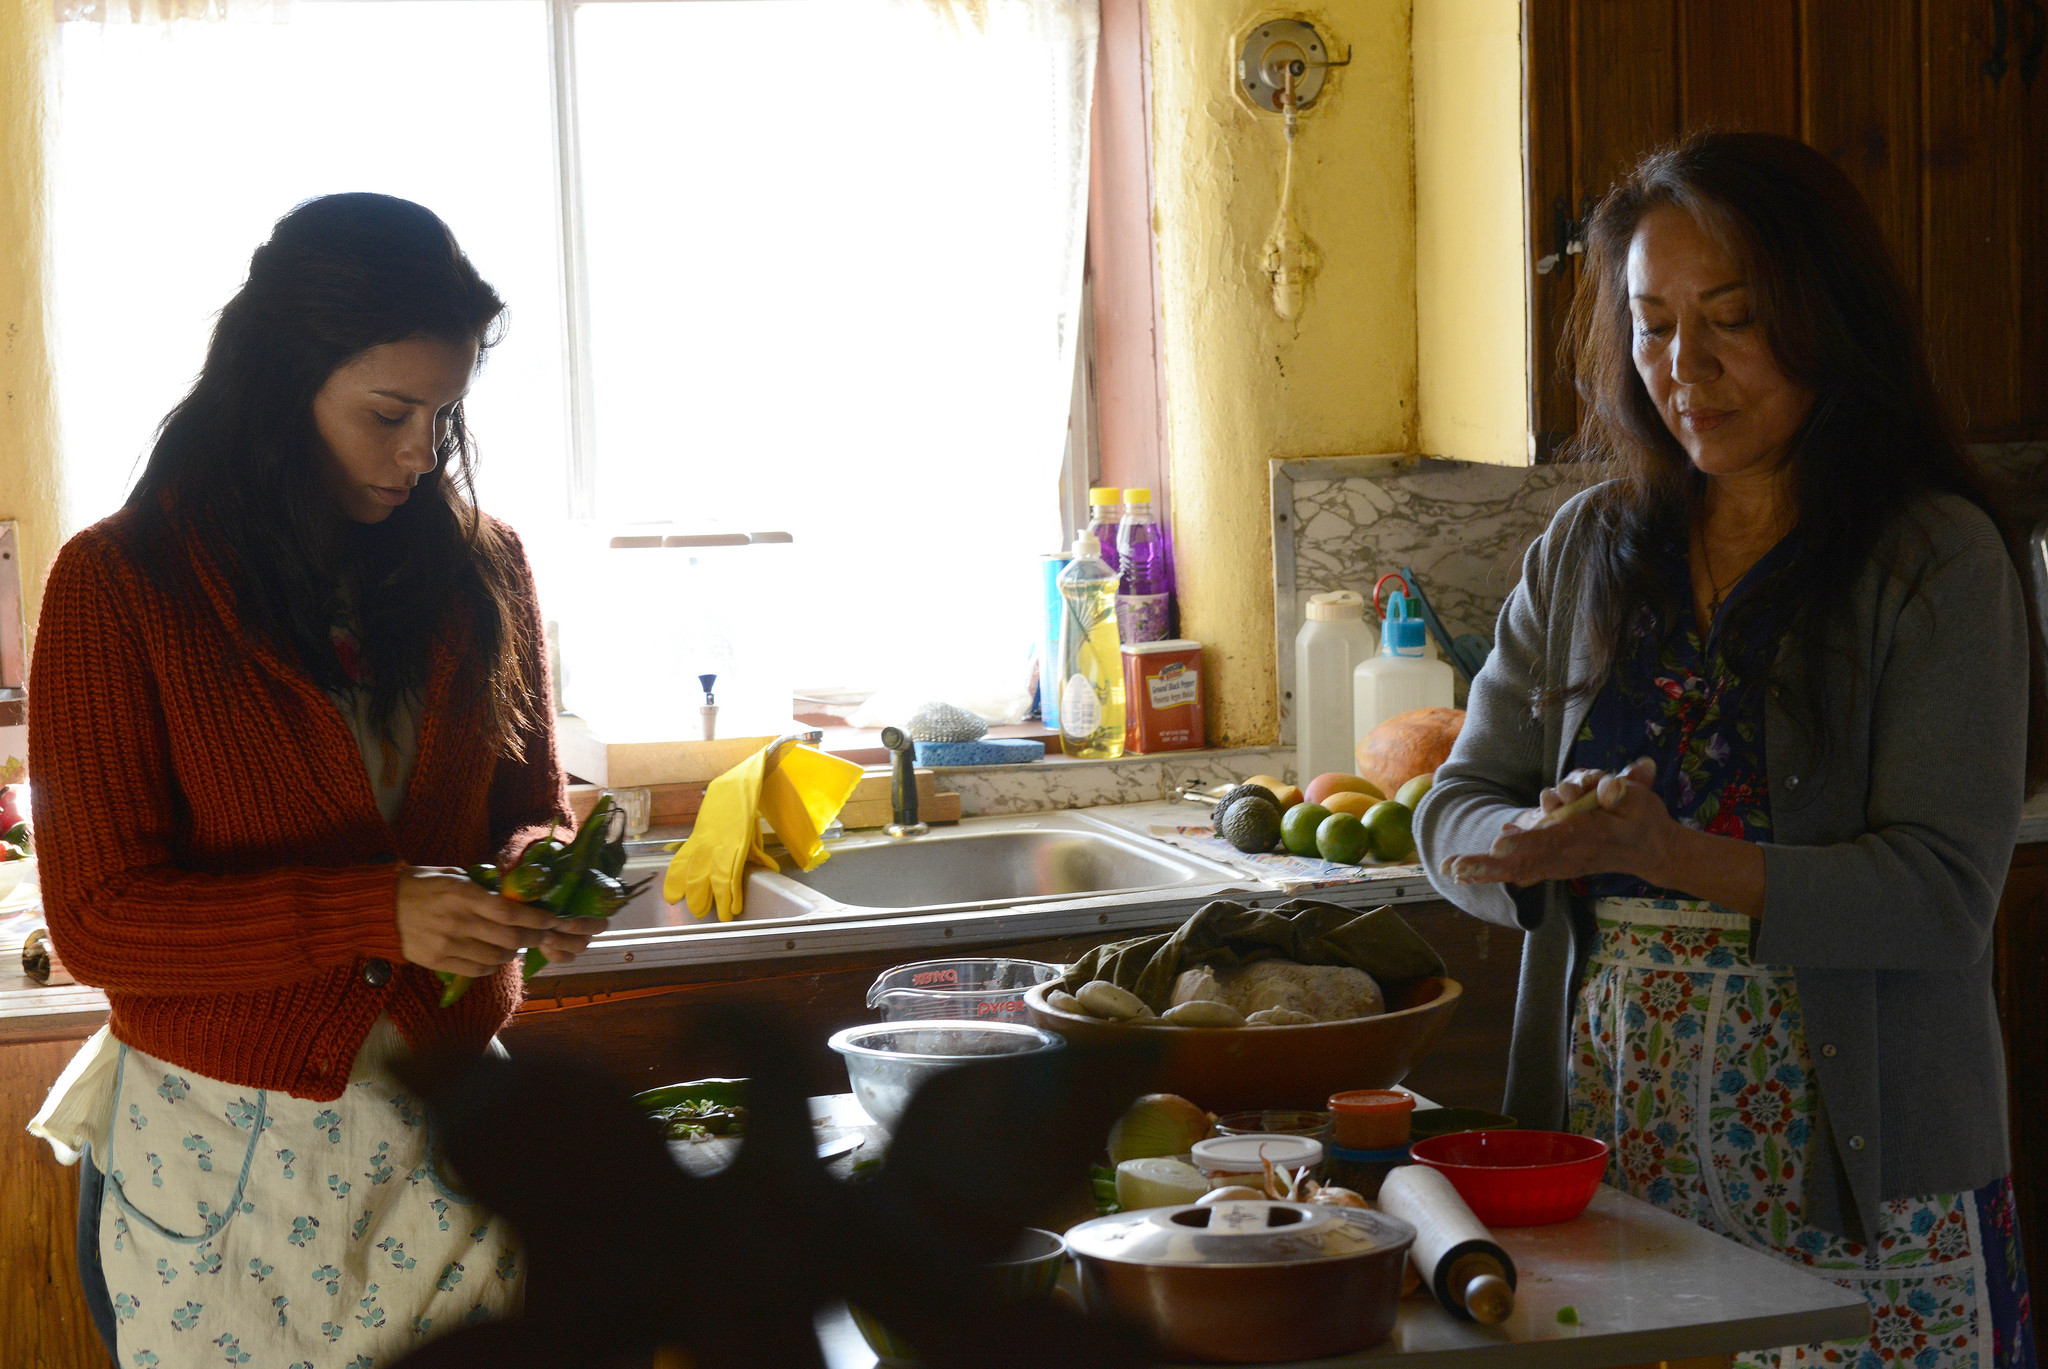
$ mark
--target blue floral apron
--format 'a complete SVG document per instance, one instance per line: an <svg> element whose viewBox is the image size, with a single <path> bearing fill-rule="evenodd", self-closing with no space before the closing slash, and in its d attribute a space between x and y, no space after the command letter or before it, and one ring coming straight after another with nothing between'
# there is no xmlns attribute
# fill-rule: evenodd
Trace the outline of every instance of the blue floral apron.
<svg viewBox="0 0 2048 1369"><path fill-rule="evenodd" d="M253 1365L260 1369L370 1369L393 1362L438 1332L517 1310L524 1274L520 1249L510 1228L463 1195L437 1166L424 1106L406 1093L387 1064L401 1043L387 1019L379 1019L340 1098L321 1103L216 1081L121 1045L107 1149L93 1156L107 1176L99 1248L115 1315L120 1369L163 1369Z"/></svg>
<svg viewBox="0 0 2048 1369"><path fill-rule="evenodd" d="M1608 1182L1671 1213L1856 1289L1870 1305L1873 1329L1866 1340L1779 1349L1742 1358L1758 1366L1825 1364L1867 1369L2034 1369L2029 1300L2009 1178L1972 1193L1927 1195L1884 1203L1872 1244L1859 1246L1803 1222L1806 1159L1819 1104L1793 970L1751 962L1749 919L1619 874L1574 882L1595 911L1596 948L1573 1018L1569 1126L1612 1145ZM1675 819L1689 827L1738 840L1769 842L1773 832L1765 751L1766 690L1778 627L1767 579L1794 549L1790 537L1743 575L1703 638L1696 621L1683 541L1664 548L1666 618L1647 602L1638 612L1573 747L1572 767L1614 771L1645 755L1658 764L1654 787Z"/></svg>
<svg viewBox="0 0 2048 1369"><path fill-rule="evenodd" d="M1671 1213L1853 1288L1869 1302L1873 1324L1869 1339L1780 1349L1741 1357L1750 1366L1911 1364L1916 1369L1980 1369L2033 1363L2025 1327L2024 1283L2018 1284L2018 1319L2000 1317L1995 1294L2020 1270L2009 1179L1976 1193L1931 1195L1883 1203L1876 1239L1864 1247L1805 1224L1801 1217L1807 1153L1817 1101L1793 973L1749 960L1749 920L1694 900L1604 899L1594 905L1599 939L1574 1018L1569 1128L1611 1144L1608 1182Z"/></svg>

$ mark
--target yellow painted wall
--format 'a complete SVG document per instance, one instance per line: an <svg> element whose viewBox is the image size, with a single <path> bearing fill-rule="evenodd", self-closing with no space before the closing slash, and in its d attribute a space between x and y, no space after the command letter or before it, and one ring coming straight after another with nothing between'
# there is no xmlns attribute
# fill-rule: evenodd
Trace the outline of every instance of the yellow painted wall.
<svg viewBox="0 0 2048 1369"><path fill-rule="evenodd" d="M1271 460L1413 449L1416 439L1414 189L1411 122L1410 7L1406 0L1333 0L1281 9L1233 0L1152 0L1154 187L1178 589L1184 633L1208 646L1212 745L1271 743L1277 735L1269 464ZM1260 21L1284 15L1316 23L1331 50L1353 54L1302 120L1296 174L1298 221L1318 249L1321 265L1300 318L1287 324L1274 315L1260 262L1279 196L1283 135L1278 116L1254 112L1233 95L1233 66L1242 36Z"/></svg>
<svg viewBox="0 0 2048 1369"><path fill-rule="evenodd" d="M0 0L0 517L19 521L25 613L32 628L39 603L43 576L61 542L55 403L46 321L47 279L45 170L46 66L54 29L50 0Z"/></svg>
<svg viewBox="0 0 2048 1369"><path fill-rule="evenodd" d="M1529 463L1528 368L1523 194L1521 0L1416 0L1413 23L1417 356L1420 451L1428 455L1512 465Z"/></svg>

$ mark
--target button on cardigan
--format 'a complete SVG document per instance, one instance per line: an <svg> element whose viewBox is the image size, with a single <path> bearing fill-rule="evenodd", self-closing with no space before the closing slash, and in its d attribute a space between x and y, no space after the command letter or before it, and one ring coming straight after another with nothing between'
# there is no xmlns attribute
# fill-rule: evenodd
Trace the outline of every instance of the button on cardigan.
<svg viewBox="0 0 2048 1369"><path fill-rule="evenodd" d="M350 723L311 677L241 630L228 584L208 555L188 540L193 590L172 593L145 576L126 548L130 524L125 512L81 532L64 547L47 578L30 682L30 764L44 903L52 939L76 979L107 991L113 1035L144 1052L236 1084L324 1100L340 1095L350 1064L379 1014L387 1012L408 1043L483 1050L515 1009L521 990L515 961L442 1010L435 975L404 960L394 920L400 865L454 866L501 857L568 817L545 676L538 600L520 552L528 677L539 684L520 756L500 755L477 706L456 697L456 671L467 635L454 623L435 644L424 694L415 767L396 823L382 818ZM510 529L493 524L518 552Z"/></svg>

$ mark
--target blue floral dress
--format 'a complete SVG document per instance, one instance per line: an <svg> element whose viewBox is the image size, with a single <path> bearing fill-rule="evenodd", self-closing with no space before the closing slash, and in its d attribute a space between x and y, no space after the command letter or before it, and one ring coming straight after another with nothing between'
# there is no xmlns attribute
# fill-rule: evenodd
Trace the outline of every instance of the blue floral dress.
<svg viewBox="0 0 2048 1369"><path fill-rule="evenodd" d="M1750 1366L1843 1365L1859 1369L2034 1369L2036 1359L2011 1180L2001 1179L1975 1192L1887 1201L1873 1242L1862 1246L1806 1224L1801 1217L1806 1160L1818 1098L1793 969L1752 962L1748 918L1620 874L1576 881L1575 891L1592 899L1597 946L1574 1014L1569 1126L1612 1146L1607 1182L1679 1216L1855 1289L1869 1302L1873 1329L1865 1340L1784 1348L1740 1357ZM1773 840L1764 743L1766 678L1781 626L1763 605L1736 641L1720 629L1789 547L1782 544L1742 578L1703 638L1693 610L1684 545L1669 547L1664 568L1674 610L1667 623L1649 606L1640 611L1573 747L1571 767L1616 770L1645 755L1657 762L1656 790L1678 821L1700 830L1751 842Z"/></svg>

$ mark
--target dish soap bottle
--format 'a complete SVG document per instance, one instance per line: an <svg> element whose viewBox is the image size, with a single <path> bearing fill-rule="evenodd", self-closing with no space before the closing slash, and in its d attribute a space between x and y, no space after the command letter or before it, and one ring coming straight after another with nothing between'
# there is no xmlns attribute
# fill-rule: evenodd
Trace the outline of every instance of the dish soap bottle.
<svg viewBox="0 0 2048 1369"><path fill-rule="evenodd" d="M1380 634L1380 654L1358 665L1353 676L1353 734L1354 746L1387 719L1416 709L1454 706L1454 681L1451 667L1436 657L1427 644L1425 624L1414 614L1403 592L1391 592Z"/></svg>
<svg viewBox="0 0 2048 1369"><path fill-rule="evenodd" d="M1058 578L1064 604L1059 653L1062 683L1058 707L1061 747L1066 756L1085 759L1113 759L1122 756L1125 742L1125 698L1118 628L1118 575L1102 561L1100 543L1094 535L1084 532L1075 541L1074 558Z"/></svg>
<svg viewBox="0 0 2048 1369"><path fill-rule="evenodd" d="M1124 511L1117 533L1118 566L1121 572L1117 603L1122 641L1129 643L1167 640L1170 597L1170 572L1164 535L1153 514L1150 488L1124 489Z"/></svg>
<svg viewBox="0 0 2048 1369"><path fill-rule="evenodd" d="M1354 674L1358 666L1373 657L1378 646L1373 628L1364 621L1364 599L1353 591L1336 591L1314 594L1305 606L1305 621L1295 641L1294 715L1298 774L1302 783L1325 773L1349 774L1353 767L1353 706Z"/></svg>

